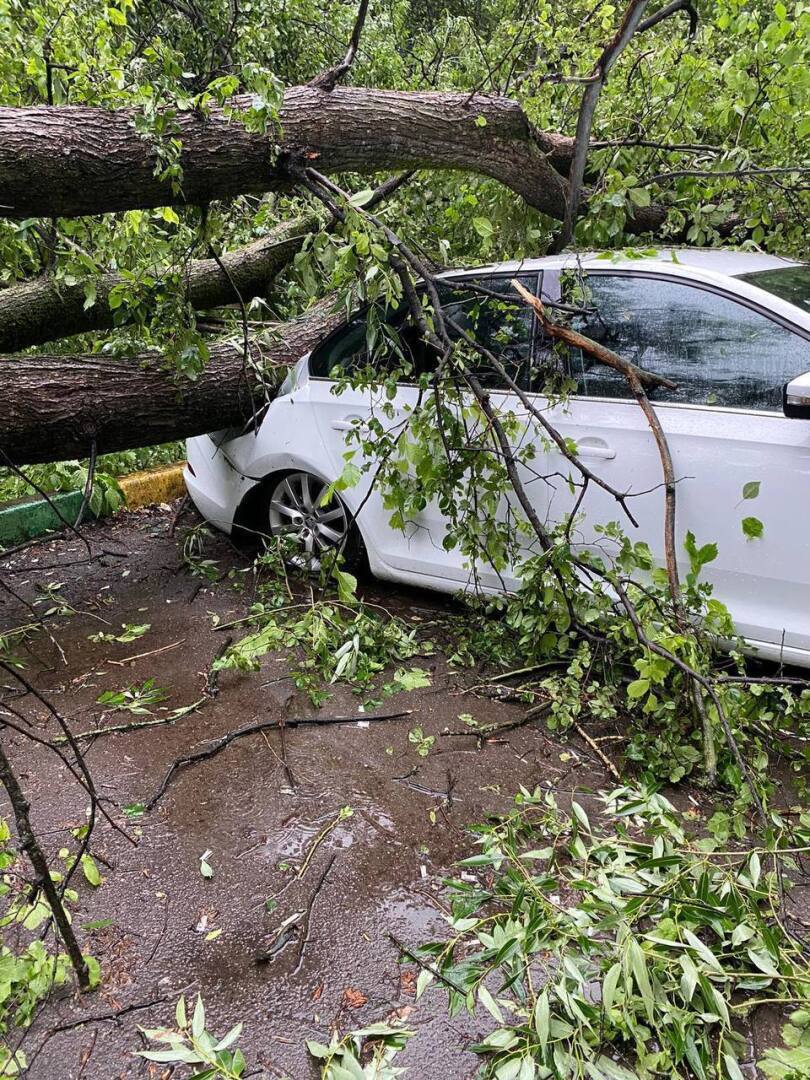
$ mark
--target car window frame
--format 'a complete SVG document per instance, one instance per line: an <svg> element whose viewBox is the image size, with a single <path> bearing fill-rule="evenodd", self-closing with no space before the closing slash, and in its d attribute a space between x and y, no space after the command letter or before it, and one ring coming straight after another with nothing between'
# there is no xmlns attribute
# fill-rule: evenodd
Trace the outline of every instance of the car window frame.
<svg viewBox="0 0 810 1080"><path fill-rule="evenodd" d="M797 324L750 298L741 296L711 282L687 279L680 275L657 271L647 271L635 269L611 269L606 267L582 268L584 276L618 277L645 280L655 280L668 282L710 293L731 301L759 314L810 343L810 332ZM653 402L655 408L696 409L707 410L715 413L719 411L756 416L784 417L784 411L776 409L755 409L743 407L681 402ZM636 404L634 397L604 397L574 393L570 394L572 400L595 402L615 402L623 404ZM550 294L556 299L560 299L559 277L568 267L549 270L549 277L554 283L554 292Z"/></svg>
<svg viewBox="0 0 810 1080"><path fill-rule="evenodd" d="M504 270L488 267L477 269L467 269L440 277L438 281L449 283L454 286L458 283L486 276L491 278L500 277L508 279L518 276L532 274L535 278L534 295L540 296L546 269L542 267L526 269ZM315 375L312 371L312 362L316 352L328 347L339 335L347 330L351 322L366 315L372 305L366 303L327 335L309 354L307 361L307 374L310 379L334 384L336 380L329 375ZM537 319L533 318L532 326L531 347L533 357L537 339ZM418 381L401 379L397 381L397 386L410 387L418 387ZM513 390L509 388L489 388L488 393L514 394ZM417 292L421 295L425 289L425 284L417 282ZM488 300L486 296L482 295L481 300Z"/></svg>

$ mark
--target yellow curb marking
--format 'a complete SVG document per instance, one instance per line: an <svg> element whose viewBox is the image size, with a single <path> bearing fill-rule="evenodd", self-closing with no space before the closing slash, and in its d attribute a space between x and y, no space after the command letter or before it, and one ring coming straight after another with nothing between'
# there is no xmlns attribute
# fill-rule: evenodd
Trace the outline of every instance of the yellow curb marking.
<svg viewBox="0 0 810 1080"><path fill-rule="evenodd" d="M125 497L127 509L131 510L158 503L167 503L184 494L185 488L183 477L185 462L138 472L119 478L118 483Z"/></svg>

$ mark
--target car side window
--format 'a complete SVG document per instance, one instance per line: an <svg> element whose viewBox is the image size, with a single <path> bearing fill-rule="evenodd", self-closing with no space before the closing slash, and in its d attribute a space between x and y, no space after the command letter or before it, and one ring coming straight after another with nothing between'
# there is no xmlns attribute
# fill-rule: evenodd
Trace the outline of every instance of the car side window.
<svg viewBox="0 0 810 1080"><path fill-rule="evenodd" d="M507 379L490 360L479 354L472 363L473 370L484 388L499 390L510 390L510 378L523 389L529 388L535 346L536 322L532 311L520 299L511 283L514 277L532 293L537 294L539 276L537 272L515 274L491 274L467 277L447 285L440 292L452 337L454 333L453 324L471 336L498 360L507 373Z"/></svg>
<svg viewBox="0 0 810 1080"><path fill-rule="evenodd" d="M378 324L375 331L376 346L370 342L369 328L370 320L368 311L358 314L328 336L324 342L313 351L309 364L310 374L317 378L333 378L339 375L350 376L371 365L381 376L394 368L406 367L412 377L435 370L438 359L437 352L421 339L415 327L405 320L405 310L399 309L383 320L396 334L399 350L391 343L389 348L380 342L382 332Z"/></svg>
<svg viewBox="0 0 810 1080"><path fill-rule="evenodd" d="M498 358L511 377L523 388L528 388L534 351L535 319L529 308L519 300L510 280L515 276L527 289L534 291L538 285L538 273L518 275L481 275L443 283L439 291L448 319L448 328L451 338L463 329ZM333 378L336 369L347 376L371 363L368 341L368 312L356 316L326 339L313 353L310 360L310 375L320 378ZM408 319L404 307L391 314L390 324L396 331L401 351L410 370L407 380L435 371L440 355L421 339L418 330ZM473 366L483 386L492 389L508 389L508 382L491 362L479 356ZM387 364L378 347L373 362L375 369L382 373ZM390 366L402 366L402 359L391 346Z"/></svg>
<svg viewBox="0 0 810 1080"><path fill-rule="evenodd" d="M671 379L677 384L677 390L656 389L650 395L655 401L781 411L783 384L810 367L810 341L732 298L686 283L639 275L588 274L584 302L580 292L576 301L588 314L574 316L573 327L638 366ZM570 352L571 374L581 395L627 399L630 395L623 377L574 348ZM563 279L562 298L566 300L566 284Z"/></svg>

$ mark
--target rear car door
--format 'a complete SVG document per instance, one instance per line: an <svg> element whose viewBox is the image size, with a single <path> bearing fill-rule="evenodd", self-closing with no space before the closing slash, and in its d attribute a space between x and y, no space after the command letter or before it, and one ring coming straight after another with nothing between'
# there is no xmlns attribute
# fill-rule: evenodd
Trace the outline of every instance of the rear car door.
<svg viewBox="0 0 810 1080"><path fill-rule="evenodd" d="M650 273L607 271L586 276L586 315L575 317L575 327L639 366L673 379L678 390L650 392L669 442L677 479L677 534L680 558L686 531L693 532L699 544L716 541L719 557L704 570L718 598L729 607L738 631L750 641L762 643L762 654L790 658L791 649L810 650L810 422L785 418L781 411L782 384L810 367L810 343L804 333L751 304L707 284ZM556 408L551 417L562 433L575 441L586 464L616 488L633 493L630 506L639 523L637 531L624 519L624 531L631 537L647 541L660 565L664 562L662 472L656 444L640 408L630 397L623 377L571 349L570 372L578 387L565 407ZM594 547L604 543L593 528L623 516L612 496L591 485L581 508L584 518L577 530L579 542ZM572 509L574 499L565 484L558 482L549 502L549 517L558 521Z"/></svg>
<svg viewBox="0 0 810 1080"><path fill-rule="evenodd" d="M343 387L338 394L334 374L348 374L368 362L367 319L362 314L322 344L310 358L310 398L315 406L321 436L329 454L335 477L343 471L346 451L357 446L351 430L375 417L393 434L402 429L422 398L416 380L420 374L434 371L439 358L419 340L415 331L399 322L400 344L412 361L413 379L400 379L392 402L393 415L385 415L386 395L381 389ZM361 529L383 564L374 569L384 576L387 570L421 575L458 588L474 583L496 589L515 582L492 568L484 555L473 566L456 547L446 548L444 543L449 523L438 498L430 500L422 511L407 518L404 532L390 526L391 511L385 508L379 492L373 489L366 499L371 472L354 492L346 492L347 500L358 505L365 497L360 520ZM533 351L534 318L524 305L499 303L498 294L515 297L510 274L461 275L448 281L442 299L450 315L500 357L507 368L526 381ZM520 411L520 405L494 370L483 361L476 372L498 407ZM533 272L516 275L527 288L536 289L539 274ZM505 516L511 512L511 501L505 497L499 512ZM376 355L374 369L382 375L385 366Z"/></svg>

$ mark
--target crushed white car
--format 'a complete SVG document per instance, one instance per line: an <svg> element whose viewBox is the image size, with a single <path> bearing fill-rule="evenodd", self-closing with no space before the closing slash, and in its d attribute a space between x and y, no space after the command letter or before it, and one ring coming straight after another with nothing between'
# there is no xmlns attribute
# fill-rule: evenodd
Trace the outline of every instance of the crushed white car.
<svg viewBox="0 0 810 1080"><path fill-rule="evenodd" d="M810 265L752 252L678 250L642 258L597 255L557 256L449 273L445 279L461 295L471 281L495 293L512 295L511 278L548 300L559 300L570 269L586 277L591 314L577 316L576 327L639 366L672 379L678 390L651 393L670 445L678 483L677 526L681 545L687 531L718 544L719 556L704 571L752 650L763 657L810 667ZM473 578L490 589L515 588L517 581L481 564L473 571L459 552L442 547L447 522L431 503L403 532L394 529L369 476L323 506L320 497L343 470L347 436L373 414L380 397L371 390L334 391L333 370L356 363L367 342L362 313L349 321L298 362L255 431L244 434L226 431L189 440L186 485L202 516L227 533L239 526L296 537L304 552L314 556L351 536L362 543L372 573L379 578L453 592L469 587ZM629 536L646 541L663 564L661 463L649 425L621 377L572 349L567 373L577 384L566 404L550 407L530 384L541 341L528 307L506 353L516 377L562 435L575 441L580 459L615 488L637 494L631 502L638 530L624 523ZM560 454L537 441L545 475L559 470L559 480L527 485L541 519L553 525L572 510L575 499L565 479L571 468ZM614 498L592 484L580 510L585 516L577 534L585 544L594 538L590 527L620 518ZM503 356L502 311L507 305L493 303L491 316L475 328ZM493 371L481 371L480 380L519 416L526 409ZM416 402L417 386L401 382L393 405L402 418ZM764 524L760 536L740 525L750 514Z"/></svg>

